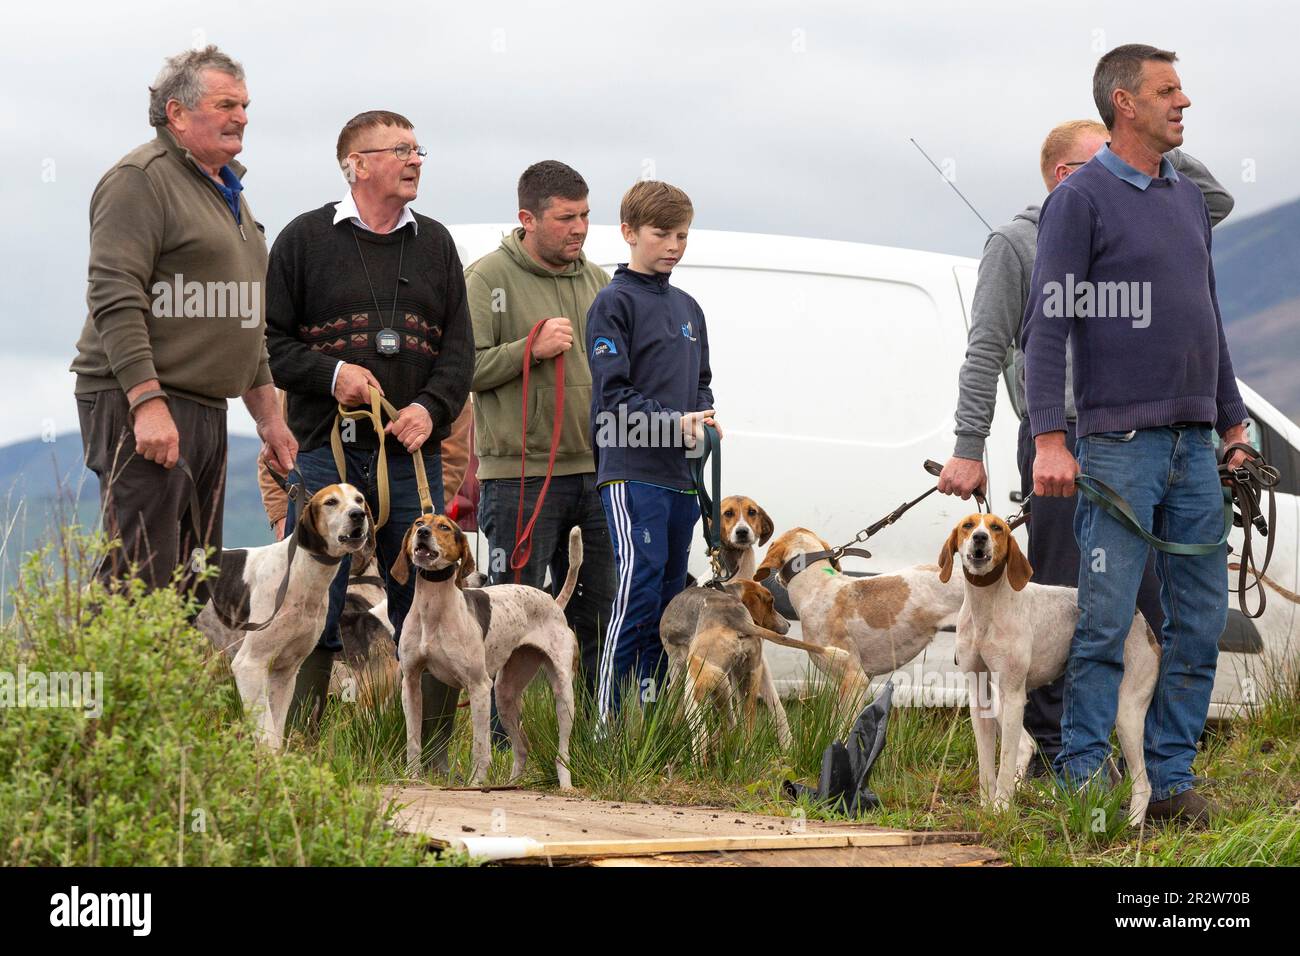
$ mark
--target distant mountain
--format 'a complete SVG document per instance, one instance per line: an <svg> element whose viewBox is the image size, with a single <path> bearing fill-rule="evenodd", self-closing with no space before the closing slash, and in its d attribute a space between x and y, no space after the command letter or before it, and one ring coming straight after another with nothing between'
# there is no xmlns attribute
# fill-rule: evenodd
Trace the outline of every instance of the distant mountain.
<svg viewBox="0 0 1300 956"><path fill-rule="evenodd" d="M59 436L52 442L33 439L0 447L0 539L13 522L3 561L10 576L21 554L45 542L54 523L77 517L84 526L97 526L100 494L96 477L84 468L79 435L72 433ZM233 435L229 437L227 487L223 531L224 543L229 547L252 546L270 543L272 538L262 506L256 479L257 458L261 445L258 439Z"/></svg>
<svg viewBox="0 0 1300 956"><path fill-rule="evenodd" d="M1232 216L1214 232L1213 253L1218 298L1236 374L1291 418L1300 423L1300 375L1296 374L1300 358L1300 199L1239 220Z"/></svg>

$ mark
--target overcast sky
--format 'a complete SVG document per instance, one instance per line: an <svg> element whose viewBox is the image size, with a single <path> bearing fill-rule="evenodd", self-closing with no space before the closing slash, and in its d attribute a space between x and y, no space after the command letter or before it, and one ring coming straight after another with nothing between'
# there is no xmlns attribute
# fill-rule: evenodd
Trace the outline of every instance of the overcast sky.
<svg viewBox="0 0 1300 956"><path fill-rule="evenodd" d="M1089 82L1099 53L1125 42L1147 42L1177 50L1188 109L1185 145L1235 193L1237 218L1292 199L1300 190L1291 178L1300 132L1295 116L1297 10L1282 3L913 3L659 2L653 4L480 2L470 4L232 3L45 3L8 6L0 39L0 191L8 225L1 238L0 371L11 395L0 421L0 443L39 434L43 428L77 429L68 364L84 318L88 200L96 181L118 158L153 135L146 121L147 87L167 54L213 41L245 65L251 101L244 151L246 195L272 237L292 216L341 196L344 187L332 154L341 123L363 109L386 108L408 115L428 150L417 209L446 223L512 220L516 177L531 161L556 157L580 169L592 187L593 222L615 223L621 192L648 169L692 194L698 228L804 235L978 255L986 232L908 141L915 136L988 220L997 225L1042 196L1036 154L1047 129L1065 119L1095 117ZM247 416L231 413L232 430L248 431Z"/></svg>

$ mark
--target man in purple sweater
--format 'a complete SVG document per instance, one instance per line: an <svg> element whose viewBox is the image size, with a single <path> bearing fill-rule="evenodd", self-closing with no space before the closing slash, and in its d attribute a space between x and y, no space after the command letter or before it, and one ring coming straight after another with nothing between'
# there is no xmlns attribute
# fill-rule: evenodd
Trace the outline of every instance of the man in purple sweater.
<svg viewBox="0 0 1300 956"><path fill-rule="evenodd" d="M1094 98L1111 138L1092 159L1050 194L1043 207L1023 336L1028 414L1035 441L1034 494L1072 496L1080 470L1110 485L1131 504L1145 529L1164 540L1187 543L1216 542L1223 532L1223 502L1213 437L1216 429L1226 442L1246 441L1246 409L1238 390L1219 314L1211 255L1211 222L1201 192L1191 180L1178 174L1163 154L1183 143L1182 113L1191 103L1182 91L1172 52L1137 44L1118 47L1101 57L1093 77ZM1227 607L1226 545L1203 557L1156 554L1165 620L1159 678L1145 728L1146 765L1153 791L1147 819L1205 823L1218 809L1196 791L1192 764L1208 710ZM1081 494L1073 523L1081 555L1078 620L1066 673L1061 750L1054 769L1073 788L1092 781L1108 756L1123 668L1123 648L1148 552L1148 544ZM1071 342L1078 439L1072 456L1065 442L1064 375L1067 336Z"/></svg>

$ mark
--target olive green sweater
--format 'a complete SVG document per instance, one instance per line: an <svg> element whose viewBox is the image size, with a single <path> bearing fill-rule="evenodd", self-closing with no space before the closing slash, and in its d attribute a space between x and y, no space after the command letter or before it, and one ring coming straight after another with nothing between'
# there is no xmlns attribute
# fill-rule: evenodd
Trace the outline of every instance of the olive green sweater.
<svg viewBox="0 0 1300 956"><path fill-rule="evenodd" d="M166 129L159 129L156 139L131 151L102 177L91 198L88 314L70 370L77 374L77 394L120 388L125 391L155 377L169 394L218 408L253 387L271 383L265 339L265 284L268 253L265 237L244 195L240 192L241 225L214 184ZM230 168L242 179L245 167L231 161Z"/></svg>
<svg viewBox="0 0 1300 956"><path fill-rule="evenodd" d="M466 268L466 287L476 346L474 379L475 441L479 479L519 478L522 447L523 360L525 340L534 324L541 319L562 316L572 322L574 346L565 353L565 408L554 474L567 475L595 472L590 440L591 376L584 347L588 310L597 293L611 281L607 273L583 256L559 274L539 265L521 246L522 229L516 229L504 237L499 248ZM530 369L527 441L527 476L545 475L555 411L555 359L546 359Z"/></svg>

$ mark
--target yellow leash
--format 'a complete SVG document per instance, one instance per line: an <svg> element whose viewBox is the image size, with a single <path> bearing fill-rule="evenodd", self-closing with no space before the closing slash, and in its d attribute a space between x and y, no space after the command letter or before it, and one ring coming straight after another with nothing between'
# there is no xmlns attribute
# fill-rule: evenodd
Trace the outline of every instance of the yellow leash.
<svg viewBox="0 0 1300 956"><path fill-rule="evenodd" d="M330 443L340 482L346 482L346 466L339 424L345 419L369 419L377 436L378 444L377 487L379 502L379 514L376 520L375 529L381 528L387 523L390 509L389 483L385 444L386 434L384 430L383 413L387 413L390 419L395 420L400 412L372 386L369 390L371 402L370 407L352 409L340 404L330 437ZM421 448L412 453L422 513L427 515L435 512L430 494Z"/></svg>

